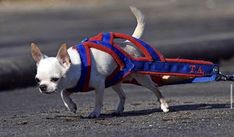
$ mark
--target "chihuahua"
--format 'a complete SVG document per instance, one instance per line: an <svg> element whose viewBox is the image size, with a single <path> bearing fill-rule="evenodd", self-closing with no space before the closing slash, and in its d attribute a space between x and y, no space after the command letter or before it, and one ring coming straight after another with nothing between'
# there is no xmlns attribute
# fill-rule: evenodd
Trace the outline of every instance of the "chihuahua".
<svg viewBox="0 0 234 137"><path fill-rule="evenodd" d="M39 86L39 91L42 93L50 94L56 91L61 91L61 97L65 106L70 111L75 113L77 109L76 105L70 97L71 93L72 94L77 92L68 90L76 85L81 75L81 60L79 54L76 49L72 48L67 49L66 44L62 44L58 52L56 57L48 57L42 53L36 44L32 43L31 46L31 50L32 56L35 61L37 65L37 73L35 79ZM95 90L95 106L93 111L89 115L90 118L99 118L103 104L103 97L105 86L105 81L106 77L110 75L114 71L117 66L115 61L112 56L104 52L97 49L91 48L92 60L92 64L90 77L89 86ZM169 111L169 107L159 90L157 84L153 82L150 76L142 74L137 74L133 73L128 76L125 80L130 80L134 79L141 85L147 88L155 94L160 104L161 108L164 113ZM130 7L130 8L137 20L137 25L134 32L132 36L136 38L140 38L142 36L145 25L144 20L144 16L140 10L134 7ZM119 97L119 101L117 109L114 113L120 115L123 113L126 96L122 87L122 85L124 80L110 87L116 92ZM121 42L121 48L128 53L137 57L142 56L141 52L128 41Z"/></svg>

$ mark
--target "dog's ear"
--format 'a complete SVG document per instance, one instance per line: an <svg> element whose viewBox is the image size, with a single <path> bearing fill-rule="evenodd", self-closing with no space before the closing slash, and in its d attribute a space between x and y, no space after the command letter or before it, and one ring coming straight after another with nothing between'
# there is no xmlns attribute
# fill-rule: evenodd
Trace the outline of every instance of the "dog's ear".
<svg viewBox="0 0 234 137"><path fill-rule="evenodd" d="M41 52L38 46L36 45L38 44L32 43L31 44L31 53L33 58L36 62L38 64L40 60L44 58L44 56Z"/></svg>
<svg viewBox="0 0 234 137"><path fill-rule="evenodd" d="M69 55L67 51L67 46L65 42L64 44L62 44L57 54L57 56L56 56L60 63L62 65L66 67L70 65L70 59Z"/></svg>

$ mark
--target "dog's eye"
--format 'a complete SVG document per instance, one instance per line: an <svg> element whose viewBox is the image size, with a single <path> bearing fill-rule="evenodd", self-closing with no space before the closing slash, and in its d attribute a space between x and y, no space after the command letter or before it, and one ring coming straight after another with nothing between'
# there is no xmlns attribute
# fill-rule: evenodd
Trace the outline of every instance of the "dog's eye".
<svg viewBox="0 0 234 137"><path fill-rule="evenodd" d="M35 78L35 81L38 83L40 83L40 79L39 78Z"/></svg>
<svg viewBox="0 0 234 137"><path fill-rule="evenodd" d="M60 79L56 77L52 77L54 78L51 78L52 83L53 82L56 82Z"/></svg>

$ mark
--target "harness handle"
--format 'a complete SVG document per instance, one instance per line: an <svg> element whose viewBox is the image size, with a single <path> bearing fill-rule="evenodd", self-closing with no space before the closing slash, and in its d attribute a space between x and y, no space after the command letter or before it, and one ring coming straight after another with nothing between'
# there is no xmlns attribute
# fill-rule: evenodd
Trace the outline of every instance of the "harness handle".
<svg viewBox="0 0 234 137"><path fill-rule="evenodd" d="M153 48L144 42L139 39L133 37L129 35L120 33L115 33L111 32L112 36L112 39L110 41L111 44L115 44L113 43L115 38L120 39L128 40L129 41L133 44L135 45L135 47L139 49L147 60L154 61L165 61L164 57L163 56L157 49Z"/></svg>
<svg viewBox="0 0 234 137"><path fill-rule="evenodd" d="M137 49L138 47L139 49L144 55L146 57L151 60L153 60L152 57L145 47L140 44L142 43L140 43L134 38L128 35L120 33L112 33L113 37L113 39L117 38L124 39L129 41L135 45L136 45ZM113 45L113 41L112 39L112 43Z"/></svg>

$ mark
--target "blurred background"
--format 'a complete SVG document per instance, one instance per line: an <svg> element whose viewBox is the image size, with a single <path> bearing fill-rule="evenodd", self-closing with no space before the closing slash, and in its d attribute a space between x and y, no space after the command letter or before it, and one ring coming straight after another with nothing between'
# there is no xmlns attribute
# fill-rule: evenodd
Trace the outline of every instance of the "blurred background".
<svg viewBox="0 0 234 137"><path fill-rule="evenodd" d="M211 61L221 64L221 70L227 73L234 72L234 0L148 0L146 1L138 0L49 0L0 0L0 79L0 91L21 87L31 86L35 85L34 78L36 71L36 67L31 57L30 48L30 43L34 42L38 44L43 52L50 56L55 56L60 44L64 42L71 46L79 42L82 38L95 35L100 32L111 31L132 34L136 24L135 19L128 6L132 5L138 7L145 14L146 28L142 39L160 50L165 57L199 59Z"/></svg>

